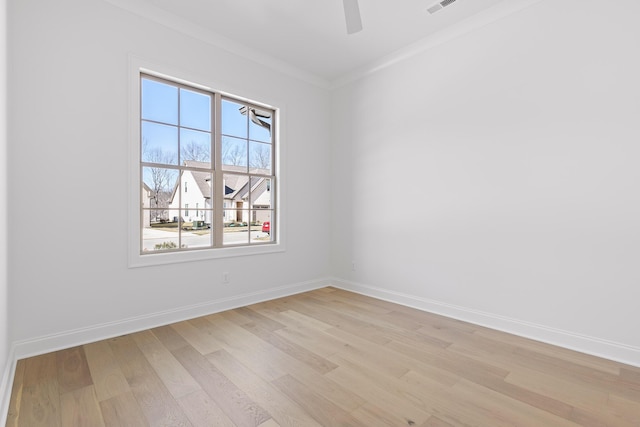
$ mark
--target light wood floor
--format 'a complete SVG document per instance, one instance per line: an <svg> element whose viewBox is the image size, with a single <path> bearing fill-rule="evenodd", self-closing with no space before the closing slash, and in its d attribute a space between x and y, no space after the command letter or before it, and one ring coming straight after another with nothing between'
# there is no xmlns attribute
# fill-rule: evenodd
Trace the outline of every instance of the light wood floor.
<svg viewBox="0 0 640 427"><path fill-rule="evenodd" d="M264 426L418 426L431 427L458 426L527 426L544 427L567 426L640 426L640 369L627 366L340 290L327 288L18 361L7 426Z"/></svg>

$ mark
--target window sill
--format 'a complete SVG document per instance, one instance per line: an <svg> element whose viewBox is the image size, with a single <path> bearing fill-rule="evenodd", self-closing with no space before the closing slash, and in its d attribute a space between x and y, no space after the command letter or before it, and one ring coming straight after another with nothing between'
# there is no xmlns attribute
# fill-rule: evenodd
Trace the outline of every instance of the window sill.
<svg viewBox="0 0 640 427"><path fill-rule="evenodd" d="M259 255L284 252L285 250L283 243L268 244L249 246L241 246L199 250L179 252L171 252L155 253L142 255L134 251L131 252L129 258L129 268L134 268L177 263L190 262L234 257Z"/></svg>

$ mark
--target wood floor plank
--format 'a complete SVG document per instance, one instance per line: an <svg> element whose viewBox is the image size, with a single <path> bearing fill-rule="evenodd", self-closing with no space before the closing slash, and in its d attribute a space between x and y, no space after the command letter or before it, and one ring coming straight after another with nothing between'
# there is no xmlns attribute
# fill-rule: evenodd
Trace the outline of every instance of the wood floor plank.
<svg viewBox="0 0 640 427"><path fill-rule="evenodd" d="M35 356L24 360L25 365L24 370L24 376L22 380L25 387L38 384L47 381L52 381L56 383L56 388L57 390L58 376L58 370L56 362L56 353L47 353L39 356Z"/></svg>
<svg viewBox="0 0 640 427"><path fill-rule="evenodd" d="M416 331L422 326L415 320L417 316L410 316L404 313L396 312L399 316L404 316L402 322L397 320L393 322L393 318L387 317L388 313L382 315L349 303L342 301L334 301L330 304L327 304L325 308L336 314L353 317L365 325L358 333L361 337L366 338L375 343L385 343L391 341L395 341L408 342L412 344L419 343L427 345L431 345L437 348L447 348L452 342L418 332ZM413 319L408 328L409 318ZM343 326L340 328L352 333ZM402 323L402 325L397 325L397 323Z"/></svg>
<svg viewBox="0 0 640 427"><path fill-rule="evenodd" d="M208 334L192 324L190 321L184 321L170 325L182 338L203 355L216 351L222 348L219 342ZM192 321L198 320L197 318Z"/></svg>
<svg viewBox="0 0 640 427"><path fill-rule="evenodd" d="M475 379L475 381L493 390L513 397L521 401L567 419L589 426L627 425L623 418L608 409L605 403L612 390L604 390L598 386L573 379L569 376L556 373L552 376L545 373L547 369L538 359L537 352L541 347L537 342L526 348L536 348L526 357L515 357L516 345L491 338L483 336L459 336L454 344L448 350L454 353L479 360L493 359L495 363L514 372L502 382L488 377ZM604 374L609 369L595 369ZM563 357L570 357L572 352L567 352ZM548 350L544 349L541 354L549 354Z"/></svg>
<svg viewBox="0 0 640 427"><path fill-rule="evenodd" d="M259 313L253 309L254 306L235 308L232 312L241 314L243 316L250 319L255 323L259 323L264 330L273 331L284 328L286 326L281 323L265 316Z"/></svg>
<svg viewBox="0 0 640 427"><path fill-rule="evenodd" d="M454 425L442 420L435 416L433 416L427 420L421 427L454 427Z"/></svg>
<svg viewBox="0 0 640 427"><path fill-rule="evenodd" d="M505 379L506 382L519 386L543 395L565 402L572 406L576 406L584 408L601 407L605 405L609 397L609 393L600 389L590 387L586 387L574 382L566 380L555 375L551 375L523 368L512 372Z"/></svg>
<svg viewBox="0 0 640 427"><path fill-rule="evenodd" d="M456 397L461 404L473 409L474 413L473 418L480 425L490 427L497 427L502 426L506 427L517 426L537 427L542 426L567 427L578 427L579 424L523 403L517 400L493 391L470 381L462 380L452 387L452 395Z"/></svg>
<svg viewBox="0 0 640 427"><path fill-rule="evenodd" d="M338 367L334 363L308 350L307 349L276 334L267 329L263 329L261 325L257 325L254 323L250 323L242 326L242 327L271 345L312 368L322 374L328 372Z"/></svg>
<svg viewBox="0 0 640 427"><path fill-rule="evenodd" d="M429 313L407 306L401 305L387 301L356 293L340 289L335 289L336 295L342 295L354 301L358 301L391 311L397 311L401 312L424 319L429 319L442 318L454 322L458 322L457 320L437 315L438 314ZM432 320L425 320L426 323ZM461 322L467 325L467 323Z"/></svg>
<svg viewBox="0 0 640 427"><path fill-rule="evenodd" d="M259 425L272 417L266 411L255 402L243 391L234 384L202 355L190 346L175 351L174 355L193 377L196 378L203 390L209 395L235 424L249 427Z"/></svg>
<svg viewBox="0 0 640 427"><path fill-rule="evenodd" d="M216 314L204 317L211 325L203 325L221 344L221 348L227 351L255 372L259 374L264 380L271 380L285 375L289 366L289 361L279 357L266 357L262 356L274 352L281 353L281 352L240 326L226 319L225 317Z"/></svg>
<svg viewBox="0 0 640 427"><path fill-rule="evenodd" d="M530 350L527 348L517 348L513 351L515 356L526 357L536 361L540 368L588 386L605 387L610 391L628 399L634 401L640 401L640 387L620 381L619 375L597 369L587 367L580 363L574 363L570 360L563 357L556 357Z"/></svg>
<svg viewBox="0 0 640 427"><path fill-rule="evenodd" d="M459 391L459 383L469 383L462 379L451 387L441 388L434 388L431 379L416 372L411 371L401 379L407 383L407 390L418 399L416 403L425 408L440 420L455 425L492 426L487 419L487 414L500 405L499 399L494 399L495 405L486 406L481 399L464 399L464 394ZM496 413L495 425L503 425L502 413ZM494 392L490 389L479 385L478 393L485 394ZM526 404L522 405L530 410L536 409ZM555 424L540 424L546 426ZM509 404L517 405L519 403L513 403Z"/></svg>
<svg viewBox="0 0 640 427"><path fill-rule="evenodd" d="M323 293L316 293L312 292L308 294L311 295L316 299L324 302L333 307L355 311L365 314L372 315L376 317L382 317L391 312L388 308L384 308L376 305L371 304L368 302L356 300L350 295L341 294L340 292L334 291L335 292Z"/></svg>
<svg viewBox="0 0 640 427"><path fill-rule="evenodd" d="M383 345L389 342L389 339L378 334L373 326L369 323L353 316L335 311L325 305L324 307L321 301L308 297L298 299L296 309L323 322L333 325L335 329L339 329L356 336L364 338L374 343Z"/></svg>
<svg viewBox="0 0 640 427"><path fill-rule="evenodd" d="M640 388L640 368L636 368L626 365L620 368L620 378L632 387Z"/></svg>
<svg viewBox="0 0 640 427"><path fill-rule="evenodd" d="M245 324L253 322L251 318L246 316L235 310L230 310L218 313L226 319L236 324L241 326Z"/></svg>
<svg viewBox="0 0 640 427"><path fill-rule="evenodd" d="M351 413L352 416L364 424L370 426L387 426L391 427L400 426L418 426L415 421L407 419L400 419L396 416L389 413L384 407L369 403L364 404Z"/></svg>
<svg viewBox="0 0 640 427"><path fill-rule="evenodd" d="M58 376L59 390L60 394L62 394L94 384L93 383L83 347L79 346L60 351L56 353L56 359Z"/></svg>
<svg viewBox="0 0 640 427"><path fill-rule="evenodd" d="M171 352L161 343L151 331L142 331L131 335L141 351L171 394L176 399L194 392L202 389L197 382L175 358Z"/></svg>
<svg viewBox="0 0 640 427"><path fill-rule="evenodd" d="M93 384L82 388L73 390L60 395L61 405L61 415L62 425L66 427L103 427L105 426L97 396Z"/></svg>
<svg viewBox="0 0 640 427"><path fill-rule="evenodd" d="M373 405L385 408L386 412L395 417L395 423L406 424L410 422L418 425L424 422L433 414L430 406L424 404L420 397L414 396L406 382L392 376L374 374L374 370L361 366L356 363L351 363L342 358L339 368L325 375L344 387L348 387L353 390L367 402Z"/></svg>
<svg viewBox="0 0 640 427"><path fill-rule="evenodd" d="M178 401L182 408L194 427L207 427L211 426L222 427L237 427L234 423L218 405L203 389L179 398Z"/></svg>
<svg viewBox="0 0 640 427"><path fill-rule="evenodd" d="M101 413L106 427L144 427L150 425L132 392L129 391L100 402Z"/></svg>
<svg viewBox="0 0 640 427"><path fill-rule="evenodd" d="M503 379L508 375L510 371L498 365L493 364L491 360L480 361L464 355L445 350L433 351L427 348L417 346L413 346L400 342L391 342L386 347L408 358L416 361L411 369L415 370L424 364L467 378L476 378L489 375L498 378Z"/></svg>
<svg viewBox="0 0 640 427"><path fill-rule="evenodd" d="M17 361L11 393L10 402L7 415L6 427L17 427L22 404L22 393L24 382L25 360L23 359Z"/></svg>
<svg viewBox="0 0 640 427"><path fill-rule="evenodd" d="M303 326L291 326L274 333L309 350L320 356L327 358L343 350L349 343L323 331Z"/></svg>
<svg viewBox="0 0 640 427"><path fill-rule="evenodd" d="M117 362L109 345L106 341L101 341L84 345L84 349L91 376L94 384L98 401L103 401L130 391L129 385Z"/></svg>
<svg viewBox="0 0 640 427"><path fill-rule="evenodd" d="M307 329L322 331L325 331L334 327L334 326L328 323L321 321L297 311L291 309L279 312L278 320L282 323L284 323L290 328L297 328L301 327Z"/></svg>
<svg viewBox="0 0 640 427"><path fill-rule="evenodd" d="M609 413L614 420L615 418L620 425L625 425L640 426L640 401L631 401L622 397L620 397L614 394L610 394L609 398L606 405Z"/></svg>
<svg viewBox="0 0 640 427"><path fill-rule="evenodd" d="M378 345L366 339L361 338L357 335L346 332L341 329L335 328L326 332L349 344L341 348L340 355L351 358L367 365L374 366L381 372L398 378L407 373L411 369L406 362L406 357L391 350L383 346Z"/></svg>
<svg viewBox="0 0 640 427"><path fill-rule="evenodd" d="M186 346L190 344L178 333L178 332L169 325L164 326L151 329L151 331L163 344L169 351L173 351Z"/></svg>
<svg viewBox="0 0 640 427"><path fill-rule="evenodd" d="M208 355L207 359L223 373L230 380L244 391L246 392L248 396L266 410L278 423L281 427L293 427L300 426L317 427L321 426L307 414L297 405L271 384L265 381L242 364L226 351L222 350Z"/></svg>
<svg viewBox="0 0 640 427"><path fill-rule="evenodd" d="M56 352L46 354L26 359L22 395L22 403L20 412L18 425L21 427L37 427L41 426L46 427L51 426L55 427L61 425L59 389L57 377Z"/></svg>
<svg viewBox="0 0 640 427"><path fill-rule="evenodd" d="M153 369L134 341L130 336L123 336L109 340L109 344L142 411L149 424L156 426L174 426L187 427L192 425L178 404L173 398Z"/></svg>
<svg viewBox="0 0 640 427"><path fill-rule="evenodd" d="M296 402L301 407L322 426L343 426L347 427L367 426L356 419L348 413L323 397L315 393L310 386L301 383L288 374L271 382L292 400Z"/></svg>
<svg viewBox="0 0 640 427"><path fill-rule="evenodd" d="M416 331L425 325L420 321L421 317L397 311L390 311L384 310L388 312L380 315L381 318L386 322L390 323L403 329L411 330L412 331Z"/></svg>
<svg viewBox="0 0 640 427"><path fill-rule="evenodd" d="M612 375L618 375L622 365L613 361L600 358L564 348L514 335L505 333L487 328L482 328L474 331L475 335L491 338L493 342L497 342L511 345L516 348L525 349L532 354L540 354L555 358L570 360L570 363L588 369L592 369L608 373Z"/></svg>
<svg viewBox="0 0 640 427"><path fill-rule="evenodd" d="M266 421L258 426L259 427L280 427L282 426L273 419L270 419Z"/></svg>
<svg viewBox="0 0 640 427"><path fill-rule="evenodd" d="M278 312L282 311L286 311L290 309L289 302L294 299L291 297L285 297L277 299L261 302L261 308L267 308L270 310Z"/></svg>
<svg viewBox="0 0 640 427"><path fill-rule="evenodd" d="M361 405L363 401L355 395L334 382L327 379L314 370L258 338L241 327L227 320L224 316L216 315L206 316L216 329L210 332L217 335L227 351L242 364L266 381L271 381L289 373L300 381L314 384L315 391L326 399L346 410L350 411ZM275 331L278 335L287 330L286 328ZM260 357L269 353L270 357ZM340 343L341 347L346 343ZM309 336L313 338L313 333ZM312 351L309 347L304 347Z"/></svg>
<svg viewBox="0 0 640 427"><path fill-rule="evenodd" d="M547 395L543 395L525 387L510 383L499 377L493 375L475 371L472 376L466 376L461 372L462 376L488 389L520 401L532 407L537 408L568 420L576 422L582 425L593 426L599 426L606 425L602 419L602 414L597 415L588 410L581 409ZM411 371L402 378L411 383L418 385L424 390L424 386L429 387L433 381L433 376L422 372Z"/></svg>

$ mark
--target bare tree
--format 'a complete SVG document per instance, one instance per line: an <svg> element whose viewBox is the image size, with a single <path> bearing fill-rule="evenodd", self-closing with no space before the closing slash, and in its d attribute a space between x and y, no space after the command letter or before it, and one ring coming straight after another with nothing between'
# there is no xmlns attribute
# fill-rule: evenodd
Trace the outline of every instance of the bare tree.
<svg viewBox="0 0 640 427"><path fill-rule="evenodd" d="M167 219L167 210L172 192L175 185L177 174L175 170L159 167L147 167L143 179L151 191L150 207L154 210L151 211L151 218L157 221L161 219ZM158 148L151 148L145 139L142 149L144 162L160 164L172 164L174 160L174 156L164 152Z"/></svg>
<svg viewBox="0 0 640 427"><path fill-rule="evenodd" d="M204 144L200 144L193 140L181 146L181 156L182 160L190 160L202 162L210 162L211 158L211 149L210 145Z"/></svg>
<svg viewBox="0 0 640 427"><path fill-rule="evenodd" d="M250 154L250 167L260 169L271 169L271 152L269 148L264 144L253 144Z"/></svg>
<svg viewBox="0 0 640 427"><path fill-rule="evenodd" d="M243 150L239 144L223 144L223 149L222 156L223 164L228 165L246 165L246 150Z"/></svg>

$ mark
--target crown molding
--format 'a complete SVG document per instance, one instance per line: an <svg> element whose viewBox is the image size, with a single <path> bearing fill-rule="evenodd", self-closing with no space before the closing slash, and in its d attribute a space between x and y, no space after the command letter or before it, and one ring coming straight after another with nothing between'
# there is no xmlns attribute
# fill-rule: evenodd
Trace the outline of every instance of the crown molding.
<svg viewBox="0 0 640 427"><path fill-rule="evenodd" d="M286 62L277 59L217 33L155 6L139 4L130 0L103 0L116 7L206 43L240 57L254 62L299 80L327 90L330 86L330 81L317 75L293 66Z"/></svg>
<svg viewBox="0 0 640 427"><path fill-rule="evenodd" d="M336 89L366 77L391 66L421 54L431 49L446 43L522 10L544 0L505 0L460 22L435 33L368 64L345 74L331 81L331 89Z"/></svg>
<svg viewBox="0 0 640 427"><path fill-rule="evenodd" d="M155 6L145 5L127 0L103 0L114 6L156 23L194 38L236 55L323 89L336 89L361 79L432 49L527 8L545 0L505 0L456 24L435 33L366 65L355 69L332 80L326 79L316 74L303 70L288 63L249 47Z"/></svg>

